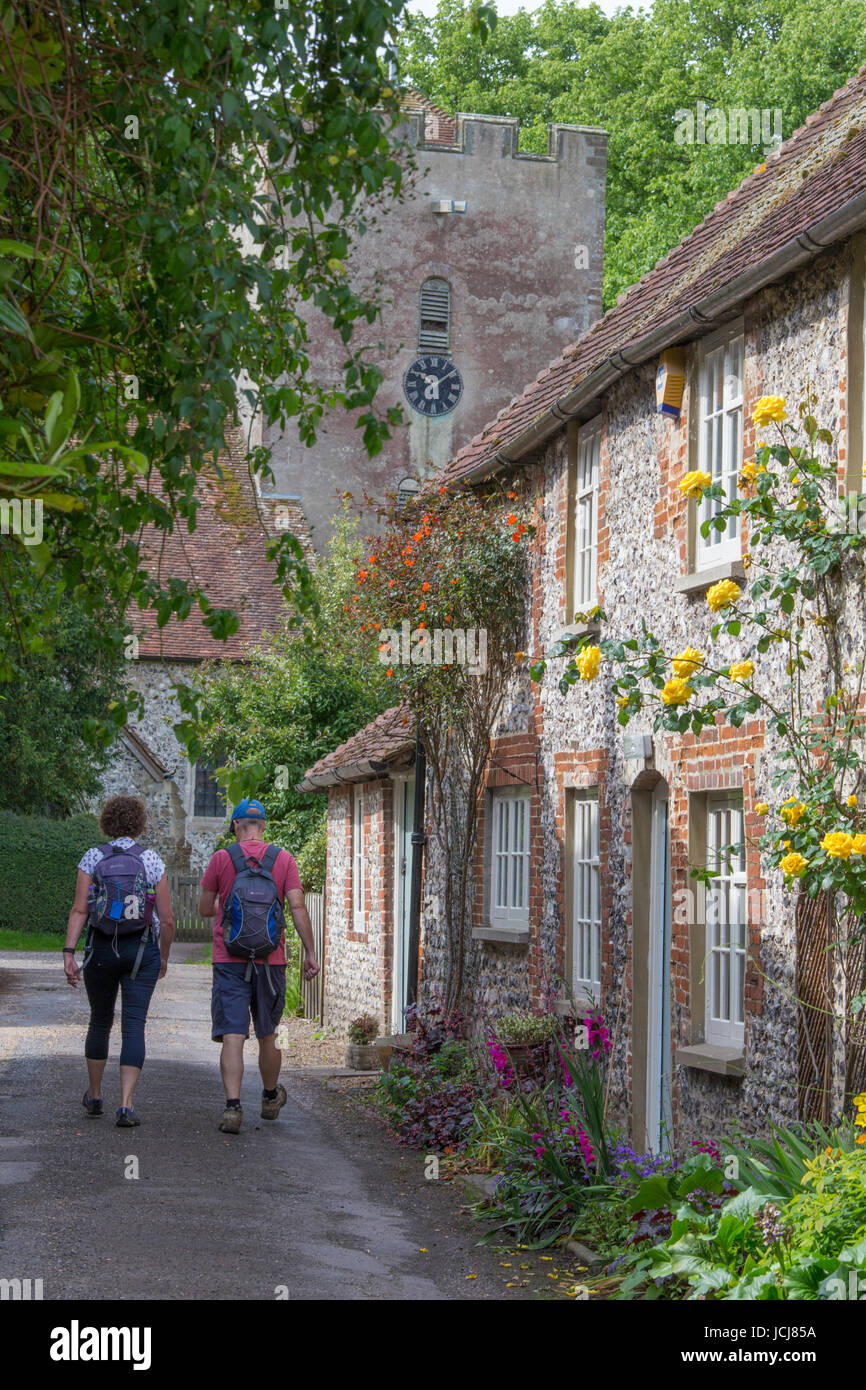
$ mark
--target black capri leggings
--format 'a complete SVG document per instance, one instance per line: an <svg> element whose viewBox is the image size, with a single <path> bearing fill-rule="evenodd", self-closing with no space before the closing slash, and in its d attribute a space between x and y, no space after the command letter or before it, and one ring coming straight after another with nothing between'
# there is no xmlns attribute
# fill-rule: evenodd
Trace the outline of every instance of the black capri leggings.
<svg viewBox="0 0 866 1390"><path fill-rule="evenodd" d="M145 1025L149 1006L160 968L160 955L158 942L152 939L146 943L136 978L131 977L140 942L140 935L113 938L94 931L92 953L83 972L83 976L91 1013L85 1046L85 1057L94 1060L107 1059L118 988L121 992L121 1023L122 1039L120 1065L142 1068L145 1057Z"/></svg>

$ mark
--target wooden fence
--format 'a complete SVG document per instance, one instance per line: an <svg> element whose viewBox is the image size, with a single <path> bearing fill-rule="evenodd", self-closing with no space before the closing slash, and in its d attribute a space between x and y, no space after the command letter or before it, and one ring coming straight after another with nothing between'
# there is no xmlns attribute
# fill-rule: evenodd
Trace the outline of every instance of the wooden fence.
<svg viewBox="0 0 866 1390"><path fill-rule="evenodd" d="M304 1005L304 1017L321 1020L322 1016L324 973L323 959L324 953L324 892L307 894L305 899L313 929L313 937L316 956L320 966L319 974L311 981L302 980L302 990Z"/></svg>
<svg viewBox="0 0 866 1390"><path fill-rule="evenodd" d="M204 919L199 917L197 908L200 889L201 874L173 869L168 869L167 874L172 905L176 924L175 939L181 942L211 942L214 922L212 918Z"/></svg>

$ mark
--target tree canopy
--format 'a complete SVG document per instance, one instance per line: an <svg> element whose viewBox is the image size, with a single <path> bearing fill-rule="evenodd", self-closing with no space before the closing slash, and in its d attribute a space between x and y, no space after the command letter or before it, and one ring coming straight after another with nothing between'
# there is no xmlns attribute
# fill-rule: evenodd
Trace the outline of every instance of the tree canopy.
<svg viewBox="0 0 866 1390"><path fill-rule="evenodd" d="M86 615L100 614L109 595L121 614L151 606L161 624L197 604L215 638L237 630L235 611L214 606L195 584L151 573L141 553L143 535L195 527L197 474L208 457L218 457L227 426L255 402L268 423L296 416L304 439L312 440L325 403L341 402L361 412L364 447L377 451L390 425L372 409L379 373L351 343L354 324L376 322L376 296L358 297L346 274L345 255L378 204L398 196L403 166L387 133L400 107L386 77L402 0L288 0L278 4L230 0L33 0L0 2L0 359L0 601L6 617L0 649L0 679L18 679L30 654L51 644L60 603L74 601ZM347 345L342 380L322 384L311 365L305 314L314 306ZM285 533L269 544L276 574L301 610L313 600L298 540ZM97 628L106 650L123 648L123 618ZM39 502L43 518L25 539L16 506ZM121 725L135 697L131 688L113 711ZM258 449L252 465L267 475L268 451Z"/></svg>

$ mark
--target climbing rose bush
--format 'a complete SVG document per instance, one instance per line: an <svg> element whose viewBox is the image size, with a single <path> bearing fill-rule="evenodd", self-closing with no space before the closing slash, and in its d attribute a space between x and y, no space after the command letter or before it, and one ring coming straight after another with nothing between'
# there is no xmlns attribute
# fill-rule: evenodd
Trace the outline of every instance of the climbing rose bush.
<svg viewBox="0 0 866 1390"><path fill-rule="evenodd" d="M561 693L604 674L612 689L621 726L640 714L651 716L655 730L696 735L723 722L738 729L748 718L761 717L772 740L774 797L754 807L766 826L758 844L769 865L813 897L820 892L841 893L856 912L866 913L866 776L863 614L864 538L857 527L866 496L839 496L841 469L829 452L834 437L815 418L816 397L809 394L790 421L784 398L772 395L758 400L751 418L769 437L743 466L733 498L704 472L687 472L678 486L691 505L708 503L699 529L704 537L740 517L750 550L744 557L748 583L725 579L710 586L705 601L714 619L709 647L702 641L669 653L643 622L639 634L618 638L564 635L547 656L530 665L531 677L541 681L552 659L566 658L558 681ZM600 608L574 618L605 623L608 617ZM787 689L780 694L779 661L767 658L780 652ZM730 660L730 639L740 648Z"/></svg>

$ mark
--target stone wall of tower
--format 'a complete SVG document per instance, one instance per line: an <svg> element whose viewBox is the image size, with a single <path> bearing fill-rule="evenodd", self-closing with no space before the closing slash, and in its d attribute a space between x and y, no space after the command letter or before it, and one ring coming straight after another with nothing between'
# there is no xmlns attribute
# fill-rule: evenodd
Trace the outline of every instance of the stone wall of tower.
<svg viewBox="0 0 866 1390"><path fill-rule="evenodd" d="M605 197L606 132L592 128L552 124L546 156L520 154L516 119L462 114L446 130L453 143L425 139L423 114L408 114L407 131L415 156L403 199L382 213L355 245L348 262L353 284L363 293L379 278L384 298L382 317L366 334L385 377L376 399L376 412L400 403L406 419L376 458L367 458L355 416L338 408L324 416L318 442L310 448L300 442L294 429L264 428L264 442L272 445L276 494L301 498L318 548L326 540L338 493L392 492L403 477L443 465L557 354L600 316ZM453 412L435 420L416 413L404 398L403 377L418 352L419 294L423 282L432 276L447 281L451 294L451 344L446 353L463 375L463 395ZM347 350L313 310L311 318L311 373L327 383L338 383ZM434 211L443 202L465 203L465 212Z"/></svg>

